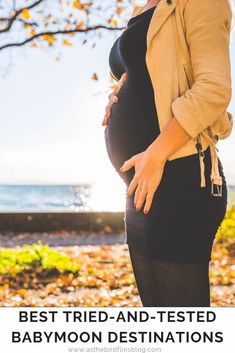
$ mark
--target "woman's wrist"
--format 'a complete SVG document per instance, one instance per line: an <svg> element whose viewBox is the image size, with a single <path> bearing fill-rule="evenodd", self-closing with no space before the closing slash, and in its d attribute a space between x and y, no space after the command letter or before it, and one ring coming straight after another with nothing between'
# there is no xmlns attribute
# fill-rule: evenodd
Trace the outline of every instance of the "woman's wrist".
<svg viewBox="0 0 235 353"><path fill-rule="evenodd" d="M172 118L165 127L157 137L146 150L158 163L166 164L165 163L172 154L173 154L186 143L190 140L191 137L178 122L174 116Z"/></svg>
<svg viewBox="0 0 235 353"><path fill-rule="evenodd" d="M154 161L161 165L164 165L166 162L168 158L167 156L162 149L160 149L157 141L156 140L146 149L145 153L146 151L147 155L149 155L151 159L154 159Z"/></svg>

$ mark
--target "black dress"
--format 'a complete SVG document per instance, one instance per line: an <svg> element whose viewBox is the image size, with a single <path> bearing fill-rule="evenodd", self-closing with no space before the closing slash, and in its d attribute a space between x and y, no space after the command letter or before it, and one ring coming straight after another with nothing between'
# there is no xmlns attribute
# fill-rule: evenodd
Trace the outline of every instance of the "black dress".
<svg viewBox="0 0 235 353"><path fill-rule="evenodd" d="M149 254L154 258L161 259L175 260L186 263L208 263L211 258L211 248L218 228L225 215L227 203L227 189L221 161L219 159L219 170L223 180L223 197L213 196L210 191L210 174L211 164L209 147L205 152L205 166L206 188L200 188L200 169L198 153L166 162L160 184L156 190L150 210L146 216L143 212L143 208L137 212L133 204L134 192L131 197L126 196L125 223L127 244ZM109 62L111 70L119 80L125 71L128 77L117 94L119 100L111 106L111 113L105 131L105 143L110 160L116 171L124 181L127 187L134 176L134 167L123 173L118 170L125 161L136 154L145 150L156 138L160 134L152 84L145 61L146 47L146 36L150 20L154 10L155 6L128 20L126 28L114 43L110 51Z"/></svg>

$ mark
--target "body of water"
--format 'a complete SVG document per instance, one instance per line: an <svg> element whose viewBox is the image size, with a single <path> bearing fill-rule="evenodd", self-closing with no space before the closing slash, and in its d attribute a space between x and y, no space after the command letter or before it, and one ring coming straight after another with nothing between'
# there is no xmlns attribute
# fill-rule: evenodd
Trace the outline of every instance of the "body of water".
<svg viewBox="0 0 235 353"><path fill-rule="evenodd" d="M102 202L102 196L96 198L94 197L92 185L86 185L0 185L0 212L37 211L49 212L58 211L66 212L71 211L77 212L82 211L111 210L109 211L118 210L124 210L124 203L125 194L119 191L117 194L112 196L112 202L107 202L103 210L101 206ZM118 209L114 205L116 199L116 204L120 203L120 198L123 202ZM229 191L235 192L235 186L229 186ZM98 194L102 195L102 191Z"/></svg>
<svg viewBox="0 0 235 353"><path fill-rule="evenodd" d="M74 186L60 185L0 185L0 212L8 211L6 212L17 211L64 211L91 210L90 200L91 201L91 185L78 185Z"/></svg>

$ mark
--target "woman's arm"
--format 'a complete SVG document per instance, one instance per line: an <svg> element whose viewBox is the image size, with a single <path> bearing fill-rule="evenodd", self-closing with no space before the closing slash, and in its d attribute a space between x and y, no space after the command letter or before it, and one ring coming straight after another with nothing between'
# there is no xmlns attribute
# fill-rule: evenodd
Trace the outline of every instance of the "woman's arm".
<svg viewBox="0 0 235 353"><path fill-rule="evenodd" d="M228 0L188 0L184 13L186 32L186 38L189 45L191 60L194 76L194 84L181 96L176 98L171 105L173 117L158 137L145 151L134 156L125 162L120 170L124 172L135 166L135 175L129 186L127 193L130 197L133 192L136 188L134 202L138 211L146 200L144 212L148 213L152 202L153 196L161 180L165 163L167 159L190 139L195 137L208 126L224 113L230 101L231 95L231 78L229 48L229 41L232 15Z"/></svg>
<svg viewBox="0 0 235 353"><path fill-rule="evenodd" d="M127 193L130 197L136 188L134 201L137 211L141 209L146 198L144 213L148 213L151 206L154 194L161 180L165 163L170 156L187 142L191 137L178 122L174 116L165 127L160 134L144 152L135 155L124 163L120 170L124 172L135 166L135 175L128 188Z"/></svg>
<svg viewBox="0 0 235 353"><path fill-rule="evenodd" d="M190 52L190 57L194 78L194 82L191 88L187 90L184 94L174 100L171 105L172 112L175 117L192 138L196 137L201 131L210 126L221 116L225 113L231 99L232 88L232 84L230 62L230 53L229 49L232 12L228 0L188 0L187 4L184 10L185 34Z"/></svg>
<svg viewBox="0 0 235 353"><path fill-rule="evenodd" d="M164 164L168 158L189 141L191 137L178 122L174 116L168 123L157 138L154 141L147 149L148 152L154 155L159 157L156 157Z"/></svg>

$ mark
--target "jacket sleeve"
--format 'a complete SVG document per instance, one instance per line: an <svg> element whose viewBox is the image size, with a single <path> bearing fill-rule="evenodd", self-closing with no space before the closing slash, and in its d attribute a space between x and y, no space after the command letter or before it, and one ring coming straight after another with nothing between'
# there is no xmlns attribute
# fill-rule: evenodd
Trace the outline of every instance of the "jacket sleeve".
<svg viewBox="0 0 235 353"><path fill-rule="evenodd" d="M194 78L193 85L183 95L178 97L173 101L171 106L174 116L181 125L192 138L209 126L226 111L230 101L232 92L231 83L231 76L229 46L232 15L232 11L229 4L228 0L188 0L187 4L184 11L186 38L189 47Z"/></svg>

